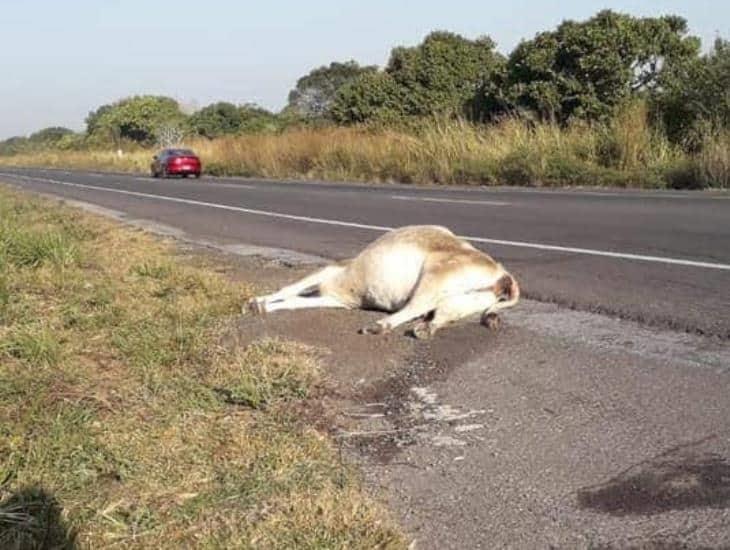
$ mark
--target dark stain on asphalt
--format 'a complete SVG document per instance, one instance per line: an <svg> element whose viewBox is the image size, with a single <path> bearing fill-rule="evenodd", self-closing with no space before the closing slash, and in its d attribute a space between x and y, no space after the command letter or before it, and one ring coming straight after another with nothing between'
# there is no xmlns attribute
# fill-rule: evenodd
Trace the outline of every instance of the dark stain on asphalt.
<svg viewBox="0 0 730 550"><path fill-rule="evenodd" d="M669 511L702 508L730 508L730 464L727 459L716 454L663 456L661 460L648 463L635 472L622 474L598 486L583 489L578 492L579 507L613 515L650 515Z"/></svg>
<svg viewBox="0 0 730 550"><path fill-rule="evenodd" d="M356 439L355 446L359 453L380 464L386 464L392 461L403 448L416 442L419 425L423 423L409 414L409 406L413 399L412 391L414 387L423 387L447 379L454 369L483 353L492 346L497 338L509 338L510 328L505 326L496 331L490 331L475 323L446 329L427 342L419 342L405 360L403 365L389 376L378 381L371 385L361 398L362 402L380 402L392 429L387 433Z"/></svg>
<svg viewBox="0 0 730 550"><path fill-rule="evenodd" d="M363 395L365 402L382 402L382 411L387 417L392 428L388 432L359 438L354 441L355 447L359 453L380 464L387 464L406 446L416 442L414 421L407 413L407 407L410 400L411 388L426 385L435 381L444 379L448 374L450 368L448 364L433 357L431 350L431 343L425 343L420 347L416 348L401 368L390 376L373 384Z"/></svg>

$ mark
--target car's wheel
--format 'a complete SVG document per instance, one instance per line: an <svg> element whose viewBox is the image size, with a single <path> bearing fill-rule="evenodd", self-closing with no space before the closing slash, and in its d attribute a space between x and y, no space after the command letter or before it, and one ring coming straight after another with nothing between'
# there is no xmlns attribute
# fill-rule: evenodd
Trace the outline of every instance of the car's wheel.
<svg viewBox="0 0 730 550"><path fill-rule="evenodd" d="M201 173L195 173L194 175L196 179L199 179L201 177Z"/></svg>
<svg viewBox="0 0 730 550"><path fill-rule="evenodd" d="M189 175L185 173L183 174L182 175L183 178L187 178L188 176Z"/></svg>

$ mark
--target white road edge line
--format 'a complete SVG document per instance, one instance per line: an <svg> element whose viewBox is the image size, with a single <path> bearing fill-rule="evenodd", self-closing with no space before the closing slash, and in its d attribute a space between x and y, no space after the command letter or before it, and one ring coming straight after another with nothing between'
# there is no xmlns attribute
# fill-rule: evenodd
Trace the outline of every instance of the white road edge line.
<svg viewBox="0 0 730 550"><path fill-rule="evenodd" d="M512 203L501 201L478 200L458 199L453 199L429 197L422 197L399 195L391 195L390 198L398 200L434 202L441 203L474 204L475 205L506 206Z"/></svg>
<svg viewBox="0 0 730 550"><path fill-rule="evenodd" d="M336 220L295 215L207 202L168 196L95 186L45 178L36 178L0 172L0 176L67 186L126 195L213 208L250 214L320 224L380 231L388 231L395 228L388 226L381 226ZM512 241L479 237L461 236L469 241L515 247L535 249L604 257L711 269L730 270L730 264L703 262L682 259L616 252L516 241Z"/></svg>

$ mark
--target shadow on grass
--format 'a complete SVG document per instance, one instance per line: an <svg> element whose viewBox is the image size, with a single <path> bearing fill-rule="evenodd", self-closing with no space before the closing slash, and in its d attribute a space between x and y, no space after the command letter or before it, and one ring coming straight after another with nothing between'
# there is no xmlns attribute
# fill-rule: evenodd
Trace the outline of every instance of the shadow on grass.
<svg viewBox="0 0 730 550"><path fill-rule="evenodd" d="M76 549L75 535L62 518L62 508L54 496L40 487L28 487L11 494L0 502L0 548L18 550L29 550L33 549L44 550L67 550Z"/></svg>

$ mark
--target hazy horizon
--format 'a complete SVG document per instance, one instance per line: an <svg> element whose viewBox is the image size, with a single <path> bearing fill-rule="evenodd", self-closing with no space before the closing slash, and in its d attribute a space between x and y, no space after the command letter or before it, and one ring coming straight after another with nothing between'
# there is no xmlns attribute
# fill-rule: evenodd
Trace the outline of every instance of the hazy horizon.
<svg viewBox="0 0 730 550"><path fill-rule="evenodd" d="M0 0L4 15L0 25L0 59L6 71L0 83L0 139L29 133L48 126L62 126L81 131L88 112L103 104L136 94L167 95L192 109L217 101L253 102L275 112L285 105L288 93L298 78L317 66L353 59L362 64L384 65L393 46L418 44L432 30L448 30L472 38L488 34L497 44L498 50L506 54L522 39L528 39L541 31L551 29L565 19L584 19L605 8L640 16L678 14L688 19L691 34L701 37L705 50L717 36L730 36L730 5L713 5L709 0L687 1L657 1L650 7L639 1L599 2L570 0L562 3L558 12L536 0L503 3L456 0L449 3L374 0L366 5L345 5L323 0L304 4L280 0L261 5L229 0L210 0L203 9L191 0L165 1L149 5L141 0L98 2L76 0L62 4L44 0L30 0L21 4Z"/></svg>

